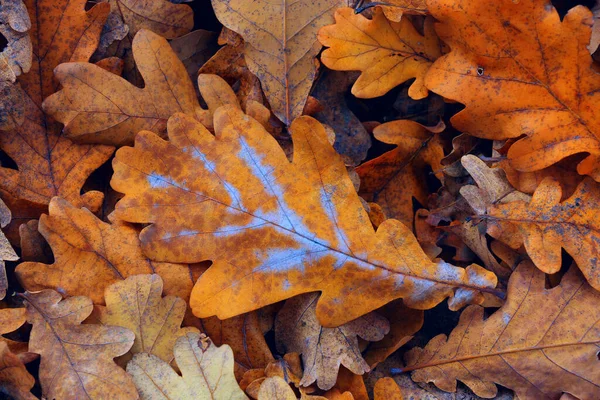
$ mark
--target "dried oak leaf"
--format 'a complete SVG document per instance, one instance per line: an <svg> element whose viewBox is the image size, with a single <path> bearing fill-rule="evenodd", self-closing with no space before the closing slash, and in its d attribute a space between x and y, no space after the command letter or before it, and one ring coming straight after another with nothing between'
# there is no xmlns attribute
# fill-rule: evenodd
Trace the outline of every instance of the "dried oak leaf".
<svg viewBox="0 0 600 400"><path fill-rule="evenodd" d="M5 235L4 232L0 231L0 299L2 299L6 296L6 292L8 288L8 284L5 266L5 261L15 261L19 259L18 255L15 252ZM0 198L0 228L6 227L11 221L12 217L9 209L4 202Z"/></svg>
<svg viewBox="0 0 600 400"><path fill-rule="evenodd" d="M175 4L167 0L108 0L111 7L111 12L118 13L129 29L129 35L133 38L140 30L145 29L149 30L167 39L175 38L189 33L192 29L194 24L193 17L193 10L187 5Z"/></svg>
<svg viewBox="0 0 600 400"><path fill-rule="evenodd" d="M560 271L562 259L561 250L563 247L573 258L590 285L600 291L600 266L598 258L600 247L598 230L600 230L600 216L598 212L600 195L600 185L588 178L583 181L569 198L560 203L562 191L559 183L551 178L546 178L535 192L530 202L519 200L496 205L490 208L486 218L494 225L488 225L488 234L501 240L510 236L512 240L502 240L514 248L518 248L523 243L529 256L538 268L548 274Z"/></svg>
<svg viewBox="0 0 600 400"><path fill-rule="evenodd" d="M33 400L37 399L30 391L35 383L35 379L27 370L20 359L16 355L11 352L6 343L0 341L0 394L7 395L9 399L24 400Z"/></svg>
<svg viewBox="0 0 600 400"><path fill-rule="evenodd" d="M376 9L372 20L355 13L354 9L346 7L337 10L335 14L336 24L322 28L318 34L319 41L329 48L322 53L321 60L329 69L346 71L357 70L362 72L352 89L352 94L360 98L371 98L381 96L396 86L410 79L416 78L407 92L412 99L422 99L429 93L425 86L424 77L434 60L441 56L441 48L431 20L426 20L423 36L415 29L409 19L404 18L399 22L388 21L381 11Z"/></svg>
<svg viewBox="0 0 600 400"><path fill-rule="evenodd" d="M184 65L189 76L192 81L196 80L198 76L199 70L218 50L217 39L217 33L200 29L170 41L170 45L175 53Z"/></svg>
<svg viewBox="0 0 600 400"><path fill-rule="evenodd" d="M378 380L377 381L374 387L374 400L402 400L403 398L401 389L393 379L389 377L385 377Z"/></svg>
<svg viewBox="0 0 600 400"><path fill-rule="evenodd" d="M465 104L466 108L451 119L452 123L458 130L483 138L496 139L518 138L527 135L511 146L507 157L514 168L528 172L543 169L574 153L590 153L577 167L579 173L600 180L599 158L600 154L600 123L594 106L600 97L600 77L593 67L593 61L586 47L590 39L591 12L584 6L572 8L562 21L557 11L544 0L498 1L434 0L428 2L430 12L440 22L436 27L438 34L453 49L450 53L436 61L427 75L426 84L429 89L445 97Z"/></svg>
<svg viewBox="0 0 600 400"><path fill-rule="evenodd" d="M265 379L261 385L258 394L258 400L310 400L328 400L326 397L307 394L300 389L301 395L299 399L287 382L282 378L278 376L274 376Z"/></svg>
<svg viewBox="0 0 600 400"><path fill-rule="evenodd" d="M287 126L297 117L301 115L316 73L315 57L322 48L316 38L317 31L322 27L333 22L333 14L336 8L346 5L347 0L285 1L274 3L264 0L249 2L245 0L213 0L212 3L216 16L223 25L241 35L245 39L244 55L247 66L261 81L262 87L274 113Z"/></svg>
<svg viewBox="0 0 600 400"><path fill-rule="evenodd" d="M131 276L124 280L115 283L106 288L105 293L106 308L101 311L100 318L103 325L112 325L127 328L135 334L135 340L130 350L130 354L145 353L152 354L167 362L171 362L173 358L173 347L178 337L183 336L192 328L181 328L182 323L186 309L186 302L180 298L172 296L161 297L163 290L163 282L159 275L153 274Z"/></svg>
<svg viewBox="0 0 600 400"><path fill-rule="evenodd" d="M277 316L275 324L275 334L278 351L282 353L295 352L302 354L304 371L300 385L307 386L316 381L319 388L323 390L329 390L335 385L340 365L343 365L355 374L360 375L370 371L369 365L363 358L358 345L358 337L371 341L379 341L389 332L390 326L386 319L375 313L369 313L336 328L327 328L320 325L316 315L316 306L319 297L319 293L309 293L289 299Z"/></svg>
<svg viewBox="0 0 600 400"><path fill-rule="evenodd" d="M233 354L229 346L225 345L218 347L206 336L197 332L189 332L178 338L173 349L176 364L182 375L178 375L169 364L154 355L146 353L137 353L127 365L127 372L132 376L141 398L145 400L170 399L184 400L193 399L248 399L239 387L235 379L233 371Z"/></svg>
<svg viewBox="0 0 600 400"><path fill-rule="evenodd" d="M113 358L123 355L131 348L134 340L134 334L125 328L87 324L81 324L92 312L93 306L90 299L82 296L72 297L62 300L61 294L51 289L35 293L26 292L23 296L26 300L28 322L33 325L29 344L29 351L40 354L41 360L39 374L43 397L51 399L138 399L138 394L130 376L113 362Z"/></svg>
<svg viewBox="0 0 600 400"><path fill-rule="evenodd" d="M571 268L562 279L559 286L549 289L545 289L545 275L528 262L524 262L515 270L509 282L507 302L498 310L484 321L484 308L472 305L463 311L458 325L448 338L444 335L435 336L424 349L416 348L406 354L407 366L404 371L414 371L411 378L418 382L432 382L441 389L452 392L456 391L457 380L461 381L474 391L476 395L486 398L494 398L497 393L496 383L515 391L519 399L556 399L564 392L568 392L582 399L600 398L600 369L597 355L600 342L600 293L587 284L576 268Z"/></svg>
<svg viewBox="0 0 600 400"><path fill-rule="evenodd" d="M413 197L422 204L426 204L429 193L427 183L428 165L434 171L437 178L443 181L441 161L444 157L442 142L437 134L444 130L445 126L443 122L434 127L427 127L410 120L399 120L380 125L373 130L375 138L385 143L394 144L396 148L357 167L356 171L360 177L360 186L359 195L369 202L374 202L381 206L386 216L399 220L408 226L412 226L414 218L413 203Z"/></svg>
<svg viewBox="0 0 600 400"><path fill-rule="evenodd" d="M400 22L403 15L424 15L428 14L426 0L385 0L385 1L377 3L382 9L386 17L391 21Z"/></svg>
<svg viewBox="0 0 600 400"><path fill-rule="evenodd" d="M61 196L76 205L97 210L102 202L101 192L93 191L81 194L81 189L89 174L105 162L112 154L113 148L106 146L76 145L62 135L60 125L45 116L41 109L42 100L55 91L59 84L53 79L53 69L62 62L73 61L86 61L96 48L100 31L109 11L109 5L99 4L85 12L86 0L25 0L32 24L31 36L37 38L33 43L33 59L31 71L20 76L17 81L20 86L14 86L24 101L24 114L22 120L14 120L0 135L0 146L16 163L19 169L0 168L0 187L19 200L26 200L39 205L47 205L52 197Z"/></svg>
<svg viewBox="0 0 600 400"><path fill-rule="evenodd" d="M32 62L32 45L29 33L31 26L31 22L26 8L22 0L3 0L0 4L0 34L7 42L2 52L0 52L0 85L5 82L9 82L14 83L19 75L26 73L30 70Z"/></svg>
<svg viewBox="0 0 600 400"><path fill-rule="evenodd" d="M87 209L78 209L61 198L54 198L49 204L49 215L42 215L39 224L39 229L52 248L55 260L52 265L35 262L20 263L16 270L17 277L25 289L33 291L51 288L66 296L83 295L90 297L95 304L104 304L104 291L109 285L132 275L158 273L166 280L166 293L188 299L192 283L189 277L189 270L186 265L178 264L153 262L142 254L137 230L125 224L109 224L101 221Z"/></svg>
<svg viewBox="0 0 600 400"><path fill-rule="evenodd" d="M321 325L331 327L342 325L401 296L410 307L429 308L450 296L452 309L483 299L480 291L495 291L496 277L475 264L464 270L441 261L434 263L425 256L411 232L399 221L387 220L375 231L340 158L328 142L325 128L309 116L297 119L290 128L294 142L294 161L290 162L278 144L259 123L231 105L217 109L214 115L215 137L198 122L183 114L175 114L169 121L169 142L150 132L139 132L134 148L127 147L120 149L113 163L114 173L111 184L114 189L125 194L116 207L115 216L125 221L152 224L142 230L140 237L145 254L156 261L185 262L212 260L213 264L200 278L194 287L190 301L193 312L200 317L217 316L224 319L307 292L323 291L317 306L317 314Z"/></svg>
<svg viewBox="0 0 600 400"><path fill-rule="evenodd" d="M4 309L0 309L0 335L6 334L18 330L26 321L26 308L6 308ZM21 357L24 357L27 352L27 343L14 341L1 336L0 337L0 343L5 343L10 351L17 354ZM29 358L25 362L32 360Z"/></svg>

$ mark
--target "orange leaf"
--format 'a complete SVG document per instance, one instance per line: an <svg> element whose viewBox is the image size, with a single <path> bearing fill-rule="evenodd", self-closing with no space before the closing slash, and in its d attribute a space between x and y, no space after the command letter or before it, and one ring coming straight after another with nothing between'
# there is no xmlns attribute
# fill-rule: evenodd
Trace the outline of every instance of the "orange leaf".
<svg viewBox="0 0 600 400"><path fill-rule="evenodd" d="M335 14L336 24L325 27L319 31L318 38L324 46L331 47L322 53L321 60L328 68L341 71L358 70L363 72L352 88L352 94L360 98L380 97L396 86L412 78L417 78L411 86L408 93L412 99L421 99L427 96L428 92L424 84L424 78L433 61L441 55L441 48L433 27L432 21L428 20L425 25L425 36L421 36L407 17L398 22L388 21L380 10L376 9L372 20L355 13L354 9L346 7L337 10Z"/></svg>
<svg viewBox="0 0 600 400"><path fill-rule="evenodd" d="M390 327L388 321L376 313L370 313L336 328L325 328L320 325L316 316L316 306L319 296L318 292L294 297L286 302L282 310L278 313L275 325L275 333L278 350L282 353L295 352L302 354L304 372L300 385L307 386L315 382L321 390L329 390L335 385L340 365L343 365L355 374L360 375L370 371L369 366L362 356L358 344L358 337L371 341L381 340L389 331Z"/></svg>
<svg viewBox="0 0 600 400"><path fill-rule="evenodd" d="M245 60L249 68L261 81L262 87L275 115L283 122L288 125L301 114L316 74L315 59L321 48L315 36L319 28L333 22L333 14L335 9L345 4L347 0L324 0L305 2L285 1L274 3L263 0L250 2L246 0L214 0L212 4L217 18L228 28L242 35L246 43L244 50Z"/></svg>
<svg viewBox="0 0 600 400"><path fill-rule="evenodd" d="M23 295L26 300L28 322L33 325L29 345L30 351L40 354L41 359L39 377L44 398L57 399L87 399L104 398L137 399L138 395L135 387L129 375L114 363L113 358L125 354L132 346L135 334L124 328L80 323L91 314L93 306L91 300L85 297L73 297L63 300L59 293L51 290L36 293L27 293Z"/></svg>
<svg viewBox="0 0 600 400"><path fill-rule="evenodd" d="M0 6L0 33L6 41L3 51L0 54L0 84L7 82L15 82L17 76L28 72L31 67L32 53L32 46L30 37L28 32L31 27L31 22L26 8L21 0L5 0Z"/></svg>
<svg viewBox="0 0 600 400"><path fill-rule="evenodd" d="M497 392L496 383L514 390L520 399L557 399L564 390L582 399L600 398L600 372L597 355L600 342L600 293L585 283L576 268L571 268L563 278L560 285L551 289L545 289L545 276L528 262L524 262L514 272L509 282L507 302L498 310L484 321L484 308L474 305L464 310L457 325L448 338L444 335L435 336L424 349L416 348L407 353L407 371L413 370L412 379L418 382L433 382L441 389L452 392L456 391L456 381L460 380L473 390L476 395L486 398L494 398Z"/></svg>
<svg viewBox="0 0 600 400"><path fill-rule="evenodd" d="M600 196L600 185L588 178L580 184L570 198L561 203L562 190L559 183L551 178L546 178L537 189L529 203L521 200L497 205L489 209L488 218L496 224L488 229L488 233L497 238L506 236L505 231L511 232L516 229L523 239L510 244L516 249L523 242L527 252L537 267L544 272L551 274L559 271L562 263L561 249L564 248L573 258L591 286L600 291L600 266L598 258L600 247L598 230L600 230L599 204Z"/></svg>
<svg viewBox="0 0 600 400"><path fill-rule="evenodd" d="M438 134L446 128L442 121L436 127L427 127L410 120L398 120L377 126L373 132L375 137L382 142L397 145L396 148L355 168L361 179L359 195L369 202L374 202L381 206L386 216L399 220L408 226L412 226L414 218L413 205L413 196L422 204L426 204L429 191L427 187L427 166L431 166L439 179L443 181L443 175L439 172L442 168L441 161L444 157L444 153L441 141Z"/></svg>
<svg viewBox="0 0 600 400"><path fill-rule="evenodd" d="M52 248L55 259L54 265L32 262L21 263L15 271L23 286L30 291L51 288L69 296L82 295L90 297L95 304L104 304L104 290L114 282L138 274L158 273L165 277L168 294L174 294L186 299L191 289L188 266L166 263L154 263L142 255L137 229L125 225L112 225L101 221L88 210L75 208L63 199L56 198L51 201L49 208L49 215L44 215L40 220L39 229Z"/></svg>
<svg viewBox="0 0 600 400"><path fill-rule="evenodd" d="M382 2L378 2L387 18L392 21L400 22L402 15L423 15L428 14L426 0L386 0Z"/></svg>
<svg viewBox="0 0 600 400"><path fill-rule="evenodd" d="M388 377L378 379L374 387L374 396L375 400L402 400L403 398L401 390L393 379Z"/></svg>
<svg viewBox="0 0 600 400"><path fill-rule="evenodd" d="M317 315L322 326L338 326L402 296L408 306L429 309L450 295L452 309L483 300L479 291L493 291L497 281L494 275L475 265L465 269L454 267L444 262L431 262L420 248L411 231L398 221L386 220L375 232L348 176L344 164L328 142L325 129L311 117L298 118L290 128L294 142L294 160L291 164L277 143L259 123L230 105L215 111L215 137L197 121L178 113L169 120L169 143L151 132L138 133L135 148L120 148L113 164L115 173L111 182L114 189L125 194L116 207L115 216L126 221L153 224L143 230L140 237L145 254L156 261L189 262L210 259L215 263L199 279L192 293L191 308L198 317L217 316L224 319L303 293L321 290L322 295L317 306Z"/></svg>
<svg viewBox="0 0 600 400"><path fill-rule="evenodd" d="M545 168L572 154L586 152L591 154L578 165L578 172L600 180L599 158L600 154L600 125L595 106L600 96L600 78L594 68L592 59L586 47L590 39L591 12L583 6L572 8L562 21L554 8L546 0L494 1L452 0L433 0L428 2L432 15L441 22L436 28L439 35L453 49L450 53L436 61L427 76L426 84L429 89L443 96L465 104L467 108L452 118L452 123L457 129L479 137L494 139L516 138L527 135L511 146L508 155L511 165L518 170L530 172Z"/></svg>
<svg viewBox="0 0 600 400"><path fill-rule="evenodd" d="M101 193L93 191L81 195L81 189L89 174L105 162L113 152L112 147L102 146L76 145L62 135L60 125L47 118L41 111L42 100L55 91L58 85L53 78L53 70L60 62L75 61L86 61L96 48L101 29L109 11L108 4L98 4L85 12L86 0L25 0L32 24L31 36L37 39L33 41L34 57L30 73L24 74L18 78L19 87L15 89L24 102L24 115L22 120L13 120L10 127L0 134L0 147L17 163L18 169L0 168L0 187L19 199L32 202L39 205L47 205L53 196L60 196L78 206L85 206L95 210L99 208L102 198Z"/></svg>

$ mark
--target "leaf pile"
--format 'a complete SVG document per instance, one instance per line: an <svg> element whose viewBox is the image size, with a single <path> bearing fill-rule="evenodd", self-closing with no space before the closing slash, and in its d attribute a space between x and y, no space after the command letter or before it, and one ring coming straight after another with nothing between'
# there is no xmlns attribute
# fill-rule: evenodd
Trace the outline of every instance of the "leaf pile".
<svg viewBox="0 0 600 400"><path fill-rule="evenodd" d="M600 88L598 7L545 0L317 0L313 1L221 0L0 0L0 397L14 399L208 399L397 400L412 398L569 399L594 400L600 397L600 123L596 110Z"/></svg>

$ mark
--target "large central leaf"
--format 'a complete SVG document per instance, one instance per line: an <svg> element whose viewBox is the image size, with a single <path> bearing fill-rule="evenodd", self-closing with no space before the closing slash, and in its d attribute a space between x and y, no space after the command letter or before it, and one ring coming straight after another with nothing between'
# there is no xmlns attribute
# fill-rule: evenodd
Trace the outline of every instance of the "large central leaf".
<svg viewBox="0 0 600 400"><path fill-rule="evenodd" d="M313 118L303 117L295 121L290 128L294 144L294 159L291 164L277 143L259 123L231 105L217 109L214 117L215 137L201 124L183 114L177 114L168 121L169 142L150 132L141 132L136 139L135 148L120 148L114 163L115 174L111 183L116 190L126 194L115 210L116 217L132 222L153 224L143 230L140 237L145 253L154 260L188 262L210 259L215 263L198 281L192 293L191 306L197 317L216 315L224 319L303 293L319 290L323 293L317 307L317 314L323 326L338 326L401 296L412 307L431 308L450 295L452 309L481 299L480 290L493 291L497 280L494 275L478 266L461 269L442 262L431 262L423 252L409 229L397 220L386 220L375 232L348 176L343 162L327 141L325 129Z"/></svg>

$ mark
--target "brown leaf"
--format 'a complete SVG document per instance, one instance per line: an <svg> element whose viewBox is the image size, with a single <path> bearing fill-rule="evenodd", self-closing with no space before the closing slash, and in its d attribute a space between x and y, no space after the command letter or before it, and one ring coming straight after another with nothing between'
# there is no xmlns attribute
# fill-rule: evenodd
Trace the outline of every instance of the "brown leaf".
<svg viewBox="0 0 600 400"><path fill-rule="evenodd" d="M196 399L224 399L239 400L247 398L237 384L233 372L233 355L231 349L226 345L219 347L215 346L205 335L190 331L178 338L173 349L177 365L182 374L178 375L167 363L154 355L146 353L136 354L127 366L127 371L133 378L142 400L171 399L181 400Z"/></svg>
<svg viewBox="0 0 600 400"><path fill-rule="evenodd" d="M441 50L438 38L433 29L433 21L428 20L425 25L425 36L420 35L409 20L405 17L399 22L388 21L381 11L376 9L372 21L355 12L353 8L346 7L337 10L335 14L336 24L322 28L319 32L318 37L321 43L329 48L322 53L321 62L330 69L346 71L363 71L351 90L353 95L360 98L371 98L381 96L396 86L412 78L417 78L411 86L408 93L412 99L422 99L429 93L425 86L424 77L434 60L441 56Z"/></svg>
<svg viewBox="0 0 600 400"><path fill-rule="evenodd" d="M31 23L27 10L22 0L3 0L0 6L0 34L6 39L7 43L0 55L0 82L15 82L17 77L23 73L27 73L30 69L32 64L32 46L29 34Z"/></svg>
<svg viewBox="0 0 600 400"><path fill-rule="evenodd" d="M506 304L483 321L483 307L471 306L462 313L459 324L448 337L444 335L435 336L424 349L416 348L406 354L407 366L403 371L413 371L412 378L418 382L433 382L441 389L452 392L456 391L456 380L462 381L479 396L492 399L497 393L496 383L514 390L520 399L556 399L566 390L582 399L598 398L600 394L600 372L597 354L600 341L600 292L596 291L583 280L576 268L571 268L558 287L546 290L544 274L527 261L519 266L510 279Z"/></svg>
<svg viewBox="0 0 600 400"><path fill-rule="evenodd" d="M86 0L25 0L32 24L31 36L39 39L33 42L34 57L30 73L21 75L15 88L24 103L23 119L14 119L0 136L0 148L17 163L18 169L0 168L0 187L19 200L25 200L45 207L53 196L60 196L78 206L85 206L94 210L98 209L102 200L102 194L94 191L81 194L81 189L89 174L105 162L112 154L113 148L105 146L76 145L62 135L60 125L47 118L41 111L42 101L57 89L58 84L53 78L53 69L63 61L86 61L97 46L100 31L109 11L107 4L99 4L85 12Z"/></svg>
<svg viewBox="0 0 600 400"><path fill-rule="evenodd" d="M413 196L422 204L426 204L429 191L427 187L427 166L431 166L434 172L442 169L440 162L444 156L442 144L438 134L446 128L442 121L436 127L426 127L410 120L399 120L380 125L373 130L375 138L385 143L394 144L396 148L355 168L361 179L360 194L365 200L379 204L386 215L399 220L408 226L412 226L414 217L413 206ZM443 174L436 172L436 177L443 181Z"/></svg>
<svg viewBox="0 0 600 400"><path fill-rule="evenodd" d="M322 27L333 22L333 14L336 8L346 4L346 0L322 0L303 2L284 1L276 4L262 0L258 3L245 0L214 0L212 4L217 17L223 25L241 35L246 43L244 50L245 60L249 68L261 81L262 87L274 113L284 124L289 125L297 117L301 115L316 73L314 58L322 48L316 38L317 31Z"/></svg>
<svg viewBox="0 0 600 400"><path fill-rule="evenodd" d="M175 53L185 66L189 76L192 81L196 80L198 76L199 70L216 52L218 48L217 43L217 33L199 29L177 38L170 41L170 45Z"/></svg>
<svg viewBox="0 0 600 400"><path fill-rule="evenodd" d="M396 383L392 378L386 377L387 378L382 378L377 381L374 388L374 400L403 400L402 392Z"/></svg>
<svg viewBox="0 0 600 400"><path fill-rule="evenodd" d="M37 398L29 392L35 383L35 379L29 373L19 358L10 351L6 343L0 341L0 393L7 395L11 398L18 400L34 400Z"/></svg>
<svg viewBox="0 0 600 400"><path fill-rule="evenodd" d="M401 296L410 307L429 308L450 295L452 309L481 299L480 290L494 292L497 278L480 267L456 268L444 262L431 262L423 253L410 230L398 221L386 220L375 232L339 157L328 143L325 129L311 117L301 117L291 127L294 143L294 160L291 164L276 142L260 124L230 105L215 111L215 136L197 122L180 113L169 120L169 143L149 131L138 134L135 148L120 148L114 163L113 189L126 194L115 210L116 217L129 222L153 224L143 230L140 237L145 254L155 260L184 262L212 260L213 264L196 283L190 302L194 313L200 317L217 316L224 319L307 292L323 291L316 312L322 325L330 327L346 323Z"/></svg>
<svg viewBox="0 0 600 400"><path fill-rule="evenodd" d="M53 254L49 245L45 239L40 233L38 229L39 227L39 220L32 220L19 226L19 232L21 239L20 243L22 260L25 261L30 261L48 264L53 263Z"/></svg>
<svg viewBox="0 0 600 400"><path fill-rule="evenodd" d="M193 26L193 11L189 6L181 4L174 4L167 0L108 0L111 6L111 11L119 14L124 22L129 28L129 34L132 38L142 29L150 30L163 37L169 39L175 38L186 34L192 30Z"/></svg>
<svg viewBox="0 0 600 400"><path fill-rule="evenodd" d="M423 15L428 14L426 0L384 0L380 5L386 17L391 21L400 22L402 15Z"/></svg>
<svg viewBox="0 0 600 400"><path fill-rule="evenodd" d="M314 293L297 296L288 300L277 316L275 327L275 333L278 350L282 353L295 352L302 354L304 372L300 385L307 386L316 381L320 389L329 390L335 385L340 365L344 366L357 375L361 375L370 370L369 366L362 356L358 346L358 336L366 340L373 341L381 340L389 331L390 327L387 320L375 313L370 313L336 328L326 328L320 325L316 315L316 307L319 294Z"/></svg>
<svg viewBox="0 0 600 400"><path fill-rule="evenodd" d="M27 309L27 321L33 325L30 338L30 351L40 354L41 359L39 377L44 397L56 399L88 399L103 398L138 399L138 394L130 377L114 363L113 358L124 354L133 346L134 334L125 328L94 325L81 323L92 311L92 301L85 297L73 297L63 300L59 293L51 290L45 290L37 293L24 293Z"/></svg>
<svg viewBox="0 0 600 400"><path fill-rule="evenodd" d="M6 292L8 288L8 283L6 273L5 265L4 261L15 261L19 259L17 255L6 237L2 231L0 231L0 299L2 299L6 296ZM11 213L9 209L4 202L0 198L0 227L3 228L9 224L12 218Z"/></svg>
<svg viewBox="0 0 600 400"><path fill-rule="evenodd" d="M115 282L137 274L148 274L156 272L164 276L167 288L166 292L187 299L192 285L189 275L189 269L185 265L154 262L142 255L137 229L126 225L113 225L102 222L88 210L76 208L60 198L56 198L51 201L48 214L41 217L39 224L40 231L52 248L55 260L54 264L50 265L34 262L21 263L16 270L17 276L24 287L30 291L52 288L67 296L82 295L90 297L95 304L104 304L104 292L107 287Z"/></svg>
<svg viewBox="0 0 600 400"><path fill-rule="evenodd" d="M488 226L488 234L501 240L510 234L513 239L508 244L515 249L524 244L528 254L539 269L550 274L560 271L562 259L561 250L563 247L573 258L591 286L600 291L600 271L597 254L600 250L598 231L600 227L597 210L600 197L600 185L589 179L585 179L578 187L573 195L561 203L560 201L562 194L560 184L551 178L546 178L538 188L529 203L520 199L495 205L489 209L487 219L495 224ZM511 234L516 230L518 235Z"/></svg>
<svg viewBox="0 0 600 400"><path fill-rule="evenodd" d="M106 309L100 315L100 319L103 325L111 325L124 327L133 332L135 336L135 340L129 353L123 358L129 359L137 353L145 353L154 355L166 362L171 362L173 358L173 347L178 337L183 336L193 328L181 328L182 321L186 310L186 302L180 298L173 296L160 297L163 291L163 282L159 275L154 274L150 275L135 275L106 287L105 293Z"/></svg>

